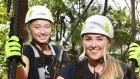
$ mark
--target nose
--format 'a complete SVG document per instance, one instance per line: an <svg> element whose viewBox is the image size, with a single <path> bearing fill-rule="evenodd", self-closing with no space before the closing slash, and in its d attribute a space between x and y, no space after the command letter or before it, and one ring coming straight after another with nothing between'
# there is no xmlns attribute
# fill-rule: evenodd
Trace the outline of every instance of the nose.
<svg viewBox="0 0 140 79"><path fill-rule="evenodd" d="M90 46L92 47L96 47L97 46L97 42L94 40L92 40Z"/></svg>
<svg viewBox="0 0 140 79"><path fill-rule="evenodd" d="M40 32L41 34L45 34L46 32L44 28L41 28Z"/></svg>

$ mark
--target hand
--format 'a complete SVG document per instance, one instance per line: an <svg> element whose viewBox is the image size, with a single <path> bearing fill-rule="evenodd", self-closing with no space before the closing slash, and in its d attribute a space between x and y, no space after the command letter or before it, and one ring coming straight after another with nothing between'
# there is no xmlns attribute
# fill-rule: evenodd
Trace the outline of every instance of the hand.
<svg viewBox="0 0 140 79"><path fill-rule="evenodd" d="M19 66L20 65L21 67L21 64L19 64L19 60L21 63L21 54L22 56L21 51L21 45L19 43L19 38L17 36L13 36L9 39L10 40L6 42L5 47L5 53L4 60L5 62L9 62L11 57L15 57L19 58L17 65Z"/></svg>
<svg viewBox="0 0 140 79"><path fill-rule="evenodd" d="M132 43L129 47L129 51L128 49L129 55L129 59L131 60L135 60L136 62L136 67L140 67L140 46L136 43Z"/></svg>

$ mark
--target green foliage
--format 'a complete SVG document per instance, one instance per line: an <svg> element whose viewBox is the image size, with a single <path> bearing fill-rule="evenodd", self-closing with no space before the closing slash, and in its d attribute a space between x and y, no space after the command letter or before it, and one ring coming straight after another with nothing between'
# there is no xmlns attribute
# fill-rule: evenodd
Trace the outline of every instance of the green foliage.
<svg viewBox="0 0 140 79"><path fill-rule="evenodd" d="M0 71L1 69L0 73L1 75L0 76L1 76L5 78L6 79L6 74L8 74L4 71L7 71L7 66L5 62L2 60L4 60L3 55L4 57L4 47L5 43L8 39L8 35L9 33L8 28L9 30L9 25L5 25L3 24L0 29ZM3 75L4 76L2 76L2 75Z"/></svg>
<svg viewBox="0 0 140 79"><path fill-rule="evenodd" d="M55 29L54 31L56 36L56 40L55 42L59 43L60 39L61 24L60 19L60 15L63 13L69 17L70 17L71 21L65 24L66 26L66 31L65 38L67 38L72 30L73 30L76 24L79 20L80 18L80 22L78 26L76 26L76 28L69 40L68 40L72 46L68 52L68 53L72 60L73 59L77 58L82 51L82 44L81 46L82 40L80 35L81 29L82 24L86 19L88 17L95 14L101 14L101 10L103 7L100 3L96 4L98 2L96 2L90 6L90 7L81 20L80 17L84 11L87 6L85 3L86 0L80 0L80 6L79 4L77 1L71 0L30 0L28 1L29 7L30 7L34 5L44 5L51 9L52 12L54 17L55 23L54 22ZM109 9L107 15L110 19L111 20L114 27L115 33L115 38L113 39L114 41L110 49L111 53L114 57L118 58L124 61L128 61L126 60L127 54L127 49L126 45L131 41L131 24L130 13L132 12L128 12L126 7L122 9L121 8L115 9ZM9 16L12 16L12 14L6 12L6 3L2 2L3 3L0 3L0 42L0 62L0 67L1 69L2 67L2 73L0 69L0 76L5 76L4 73L5 75L7 71L6 67L7 68L5 63L3 63L3 59L4 51L3 51L6 40L7 42L9 31ZM140 27L140 22L138 21L136 21L137 27L137 35L140 31L139 32ZM81 7L79 9L74 7L75 6L79 6ZM119 52L118 54L118 50L120 50ZM65 27L61 28L64 29L64 28ZM4 79L6 79L5 77Z"/></svg>
<svg viewBox="0 0 140 79"><path fill-rule="evenodd" d="M2 50L4 46L4 45L8 38L9 31L8 28L9 30L9 25L4 25L4 23L0 29L0 40L1 38L0 43L0 49Z"/></svg>
<svg viewBox="0 0 140 79"><path fill-rule="evenodd" d="M123 9L119 8L121 9L113 10L113 9L109 11L109 15L112 17L109 17L112 22L112 25L113 23L115 34L114 32L115 36L114 38L115 44L114 44L113 48L114 46L117 47L121 45L125 45L128 41L129 43L131 38L130 36L131 34L130 33L131 29L130 24L130 14L127 14L126 12L126 8Z"/></svg>
<svg viewBox="0 0 140 79"><path fill-rule="evenodd" d="M9 29L8 31L9 27L9 21L10 17L9 19L10 13L7 13L6 5L7 4L3 2L1 3L0 4L0 11L1 9L0 14L0 18L1 16L0 21L0 78L3 79L7 79L7 74L6 76L7 72L7 67L6 63L4 63L3 59L4 53L3 49L4 51L4 47L5 43L8 39Z"/></svg>
<svg viewBox="0 0 140 79"><path fill-rule="evenodd" d="M0 21L1 24L6 24L7 22L7 20L11 19L9 17L10 13L7 13L6 4L4 3L0 3L0 18L1 16Z"/></svg>

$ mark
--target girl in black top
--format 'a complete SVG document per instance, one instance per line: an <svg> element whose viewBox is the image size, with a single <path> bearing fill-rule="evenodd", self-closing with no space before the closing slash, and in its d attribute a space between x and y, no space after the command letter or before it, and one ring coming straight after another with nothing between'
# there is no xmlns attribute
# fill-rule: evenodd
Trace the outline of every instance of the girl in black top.
<svg viewBox="0 0 140 79"><path fill-rule="evenodd" d="M69 64L62 70L57 78L58 79L128 79L130 78L127 72L128 72L127 66L123 63L119 61L113 57L108 53L108 48L110 47L112 40L114 36L114 30L112 25L110 21L107 17L100 15L94 15L90 17L89 17L83 25L81 33L82 38L83 42L82 41L84 51L79 58L79 60L75 62L75 61Z"/></svg>
<svg viewBox="0 0 140 79"><path fill-rule="evenodd" d="M52 79L52 75L50 73L49 66L52 64L53 60L53 56L56 55L52 46L49 42L51 36L53 24L53 18L51 13L49 9L44 6L37 5L30 8L27 13L26 16L25 20L26 26L30 34L30 35L32 42L31 41L30 45L25 45L23 49L23 54L22 59L25 64L25 66L23 67L26 79ZM33 50L34 48L36 49L39 56L37 59L35 56L35 51ZM19 71L19 73L23 74L24 73ZM40 68L42 69L39 69Z"/></svg>

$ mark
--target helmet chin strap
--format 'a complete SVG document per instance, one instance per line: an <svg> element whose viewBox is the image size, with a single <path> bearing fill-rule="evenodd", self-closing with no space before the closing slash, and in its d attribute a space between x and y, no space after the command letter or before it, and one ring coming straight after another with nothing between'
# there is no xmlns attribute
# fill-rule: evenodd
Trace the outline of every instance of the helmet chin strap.
<svg viewBox="0 0 140 79"><path fill-rule="evenodd" d="M99 59L94 61L101 63L105 62L104 61L104 57L102 57Z"/></svg>

